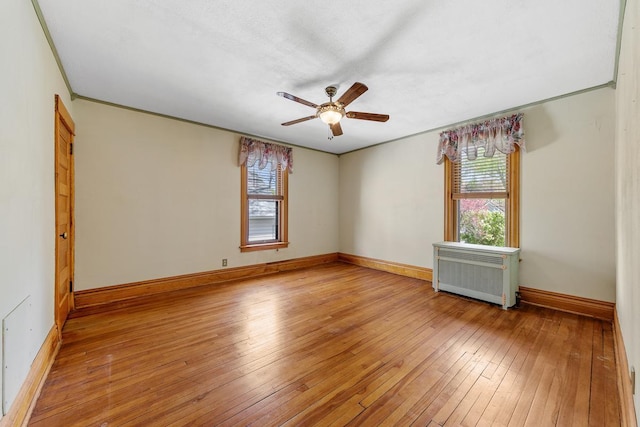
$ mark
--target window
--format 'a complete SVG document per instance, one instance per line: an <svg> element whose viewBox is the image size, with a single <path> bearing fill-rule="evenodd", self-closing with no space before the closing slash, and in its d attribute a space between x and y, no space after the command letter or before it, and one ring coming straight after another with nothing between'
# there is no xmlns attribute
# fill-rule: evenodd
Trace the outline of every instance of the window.
<svg viewBox="0 0 640 427"><path fill-rule="evenodd" d="M437 164L445 163L445 240L497 246L519 247L519 210L520 152L525 146L523 122L523 112L506 117L489 119L475 124L468 124L441 132L436 159Z"/></svg>
<svg viewBox="0 0 640 427"><path fill-rule="evenodd" d="M516 148L512 154L504 154L496 150L492 157L484 157L484 149L479 147L476 160L469 160L465 151L460 156L459 161L455 163L446 158L445 165L445 240L496 246L519 247L519 162L520 150Z"/></svg>
<svg viewBox="0 0 640 427"><path fill-rule="evenodd" d="M288 246L287 235L287 211L288 171L282 169L281 164L276 160L256 161L255 157L260 153L250 153L245 163L241 165L242 186L241 252L282 248Z"/></svg>

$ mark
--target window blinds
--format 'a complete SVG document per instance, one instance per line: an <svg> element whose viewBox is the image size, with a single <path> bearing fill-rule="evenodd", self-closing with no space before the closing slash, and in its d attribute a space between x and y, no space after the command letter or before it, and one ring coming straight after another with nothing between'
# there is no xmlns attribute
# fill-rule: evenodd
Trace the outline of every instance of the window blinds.
<svg viewBox="0 0 640 427"><path fill-rule="evenodd" d="M462 155L460 162L454 163L453 184L453 199L472 198L508 198L508 177L509 157L503 153L496 151L492 157L484 157L484 148L479 148L478 157L474 160L468 160L466 154Z"/></svg>

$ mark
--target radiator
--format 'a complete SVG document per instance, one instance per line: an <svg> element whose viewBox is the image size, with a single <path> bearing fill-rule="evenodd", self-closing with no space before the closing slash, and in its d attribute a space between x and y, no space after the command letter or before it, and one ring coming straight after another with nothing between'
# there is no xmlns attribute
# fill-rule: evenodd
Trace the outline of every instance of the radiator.
<svg viewBox="0 0 640 427"><path fill-rule="evenodd" d="M515 305L518 279L518 266L520 249L469 244L454 242L433 243L434 250L433 271L433 287L436 292L442 290L502 305L504 309Z"/></svg>

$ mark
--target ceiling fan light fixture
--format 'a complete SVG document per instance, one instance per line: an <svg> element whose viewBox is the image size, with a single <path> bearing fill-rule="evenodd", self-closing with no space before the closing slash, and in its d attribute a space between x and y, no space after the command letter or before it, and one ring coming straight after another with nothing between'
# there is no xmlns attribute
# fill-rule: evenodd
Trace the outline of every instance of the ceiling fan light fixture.
<svg viewBox="0 0 640 427"><path fill-rule="evenodd" d="M318 112L318 116L325 124L332 125L339 122L345 114L344 110L338 106L334 104L326 104L319 107Z"/></svg>

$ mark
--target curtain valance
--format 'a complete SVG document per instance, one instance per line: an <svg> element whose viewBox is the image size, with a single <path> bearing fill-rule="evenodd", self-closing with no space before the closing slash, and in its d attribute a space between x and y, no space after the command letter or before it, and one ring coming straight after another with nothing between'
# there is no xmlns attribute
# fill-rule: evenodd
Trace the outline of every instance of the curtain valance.
<svg viewBox="0 0 640 427"><path fill-rule="evenodd" d="M259 169L264 169L270 161L273 169L275 169L279 163L282 169L292 173L293 169L292 148L276 144L264 142L246 137L241 137L238 163L239 165L254 166L257 161Z"/></svg>
<svg viewBox="0 0 640 427"><path fill-rule="evenodd" d="M515 144L524 150L525 146L524 131L522 126L523 112L511 116L489 120L479 123L467 125L441 132L440 137L437 156L437 164L442 164L445 156L453 162L458 162L463 152L467 154L468 160L474 160L477 156L478 148L484 147L484 157L492 157L497 150L505 154L509 154L515 151Z"/></svg>

